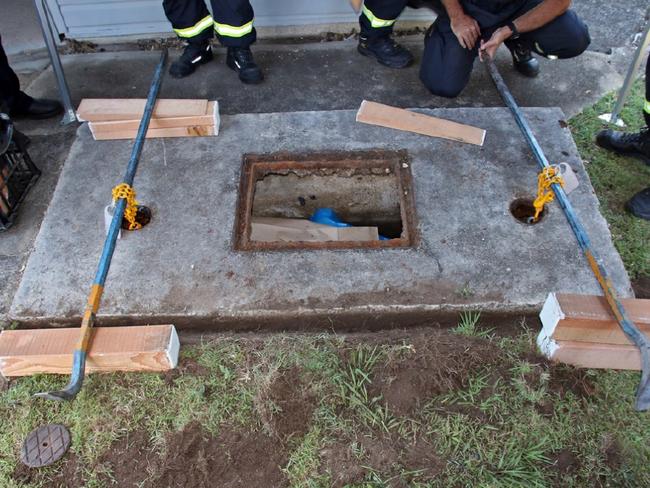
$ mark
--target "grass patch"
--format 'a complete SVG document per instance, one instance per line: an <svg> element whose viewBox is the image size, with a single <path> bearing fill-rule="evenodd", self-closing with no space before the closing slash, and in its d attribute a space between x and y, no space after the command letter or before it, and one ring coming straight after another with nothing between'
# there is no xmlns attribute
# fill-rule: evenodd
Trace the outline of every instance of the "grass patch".
<svg viewBox="0 0 650 488"><path fill-rule="evenodd" d="M571 119L569 123L573 136L601 205L601 211L609 223L614 243L631 278L650 275L650 222L632 216L624 210L624 204L635 193L647 187L650 181L650 167L636 159L616 155L597 146L593 139L599 130L609 127L616 130L621 130L598 119L599 115L612 112L618 94L610 93L594 105ZM645 125L642 112L644 96L644 80L638 80L633 86L627 103L621 114L621 118L627 124L626 131L636 132Z"/></svg>
<svg viewBox="0 0 650 488"><path fill-rule="evenodd" d="M421 399L422 407L406 415L398 415L385 405L381 391L369 394L377 370L387 364L397 365L424 351L431 332L412 333L387 341L378 337L362 342L347 342L335 336L297 337L275 336L266 340L224 340L184 349L178 371L164 374L124 374L90 375L79 397L69 404L48 403L31 398L31 393L56 387L62 378L38 376L16 380L0 396L0 486L49 487L67 465L61 464L39 471L39 475L25 482L15 478L19 445L29 431L44 422L63 422L72 431L73 447L67 458L74 457L77 464L76 479L85 480L83 486L103 487L118 486L109 482L113 467L100 462L116 440L143 429L155 450L142 461L142 471L156 473L155 456L175 447L166 444L170 432L179 432L195 420L215 438L228 425L273 438L278 451L286 453L281 469L288 487L466 486L650 486L650 428L646 415L633 411L633 394L639 374L626 372L584 372L570 368L553 368L533 354L534 344L526 329L516 338L477 337L473 331L467 350L489 341L501 351L501 365L478 368L461 388ZM274 434L272 416L287 414L270 405L268 391L285 371L298 371L295 396L306 387L316 398L315 409L301 435L281 438Z"/></svg>

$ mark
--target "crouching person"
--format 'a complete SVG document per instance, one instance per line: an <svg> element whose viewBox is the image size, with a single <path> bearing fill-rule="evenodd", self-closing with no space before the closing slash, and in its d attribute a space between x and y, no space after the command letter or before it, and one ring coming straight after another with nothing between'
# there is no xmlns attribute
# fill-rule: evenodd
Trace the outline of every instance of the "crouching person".
<svg viewBox="0 0 650 488"><path fill-rule="evenodd" d="M588 28L573 10L568 10L572 0L443 0L433 7L440 15L426 33L420 77L425 86L435 95L452 98L458 96L468 83L474 62L480 51L492 58L502 43L510 50L515 69L524 76L535 77L539 72L539 64L532 53L552 59L565 59L575 57L584 52L590 43Z"/></svg>

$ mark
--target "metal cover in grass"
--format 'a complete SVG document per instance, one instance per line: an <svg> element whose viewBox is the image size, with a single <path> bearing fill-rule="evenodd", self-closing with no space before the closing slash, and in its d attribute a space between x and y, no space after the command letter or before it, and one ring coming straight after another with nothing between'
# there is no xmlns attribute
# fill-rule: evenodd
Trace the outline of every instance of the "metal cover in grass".
<svg viewBox="0 0 650 488"><path fill-rule="evenodd" d="M67 451L70 445L70 434L67 428L60 424L47 424L34 430L28 435L23 444L20 457L23 464L29 467L34 468L43 467L52 464L60 459Z"/></svg>

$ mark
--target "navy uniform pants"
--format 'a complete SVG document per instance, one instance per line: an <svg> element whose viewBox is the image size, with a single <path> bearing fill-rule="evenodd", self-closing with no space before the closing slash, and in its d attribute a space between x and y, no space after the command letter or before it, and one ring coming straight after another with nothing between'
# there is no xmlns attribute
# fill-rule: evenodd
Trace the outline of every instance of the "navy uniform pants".
<svg viewBox="0 0 650 488"><path fill-rule="evenodd" d="M0 36L0 111L9 112L13 109L23 109L28 107L33 99L21 91L18 77L9 65L8 60L2 45L2 40Z"/></svg>
<svg viewBox="0 0 650 488"><path fill-rule="evenodd" d="M179 37L190 42L204 42L212 38L214 30L221 44L227 47L249 47L256 39L256 33L253 23L254 13L249 0L211 0L213 18L210 14L203 0L163 0L163 6L165 13L175 32Z"/></svg>
<svg viewBox="0 0 650 488"><path fill-rule="evenodd" d="M645 90L645 96L644 113L646 124L650 128L650 58L648 58L646 65Z"/></svg>
<svg viewBox="0 0 650 488"><path fill-rule="evenodd" d="M444 8L433 5L438 12L439 16L427 32L420 72L420 78L424 84L433 94L452 98L457 96L468 83L474 61L478 55L478 44L472 51L462 47L451 29L450 20ZM525 45L538 54L546 57L569 58L577 56L585 50L590 42L588 28L573 11L569 10L541 28L521 35L519 42ZM465 13L474 18L480 25L483 39L488 39L496 29L515 19L540 4L543 0L460 0ZM389 34L397 17L408 2L407 0L366 0L360 20L362 34L371 37Z"/></svg>

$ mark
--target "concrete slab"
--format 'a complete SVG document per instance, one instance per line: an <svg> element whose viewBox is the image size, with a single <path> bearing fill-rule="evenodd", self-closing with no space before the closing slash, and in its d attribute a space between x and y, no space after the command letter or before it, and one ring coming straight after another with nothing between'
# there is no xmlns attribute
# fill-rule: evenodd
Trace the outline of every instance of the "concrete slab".
<svg viewBox="0 0 650 488"><path fill-rule="evenodd" d="M424 112L489 129L484 148L355 123L355 111L249 114L224 117L222 132L216 138L152 140L146 144L135 185L140 200L153 207L155 218L150 225L118 242L99 318L102 323L175 323L180 326L262 328L273 325L285 328L368 326L399 312L401 318L416 314L430 318L467 309L505 313L537 310L549 291L599 293L599 288L577 245L561 210L553 203L546 218L534 227L517 223L507 210L514 197L532 195L536 187L537 166L506 108L428 110ZM411 159L420 243L411 249L263 252L233 252L232 247L234 218L243 153L291 152L377 149L407 150ZM94 142L85 126L80 127L10 311L12 317L28 324L67 324L79 321L104 239L102 209L108 201L111 187L120 181L131 148L128 141ZM550 160L568 162L576 169L583 184L570 196L621 296L631 296L630 284L569 132L557 122L565 117L559 109L542 108L525 110Z"/></svg>

